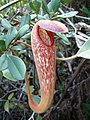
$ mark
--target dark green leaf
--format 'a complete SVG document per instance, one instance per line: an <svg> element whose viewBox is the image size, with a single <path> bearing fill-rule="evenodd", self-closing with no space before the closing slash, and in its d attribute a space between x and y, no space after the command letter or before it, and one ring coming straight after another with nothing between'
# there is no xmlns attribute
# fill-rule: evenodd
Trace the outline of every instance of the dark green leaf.
<svg viewBox="0 0 90 120"><path fill-rule="evenodd" d="M90 10L84 6L79 10L83 11L81 12L85 14L85 16L90 17ZM90 20L90 19L89 18L89 20Z"/></svg>
<svg viewBox="0 0 90 120"><path fill-rule="evenodd" d="M30 2L29 4L31 9L35 12L36 10L34 5L33 2Z"/></svg>
<svg viewBox="0 0 90 120"><path fill-rule="evenodd" d="M71 0L63 0L61 1L65 4L69 4L73 1Z"/></svg>
<svg viewBox="0 0 90 120"><path fill-rule="evenodd" d="M0 40L0 50L5 51L3 50L7 50L6 49L5 41L4 40Z"/></svg>
<svg viewBox="0 0 90 120"><path fill-rule="evenodd" d="M60 0L51 0L48 4L48 8L50 12L55 12L53 13L57 12L57 11L60 6Z"/></svg>
<svg viewBox="0 0 90 120"><path fill-rule="evenodd" d="M25 76L26 68L25 64L24 63L19 57L13 56L9 55L11 56L8 56L8 68L11 74L14 78L14 79L19 80L23 80Z"/></svg>
<svg viewBox="0 0 90 120"><path fill-rule="evenodd" d="M30 6L37 15L38 13L39 12L41 3L37 0L32 1L34 2L30 2L29 6L30 4Z"/></svg>
<svg viewBox="0 0 90 120"><path fill-rule="evenodd" d="M1 70L0 73L0 79L3 75L2 71Z"/></svg>
<svg viewBox="0 0 90 120"><path fill-rule="evenodd" d="M42 0L42 6L43 14L45 15L46 14L50 14L49 11L48 7L47 6L46 0Z"/></svg>
<svg viewBox="0 0 90 120"><path fill-rule="evenodd" d="M90 103L83 103L83 108L85 113L90 117Z"/></svg>
<svg viewBox="0 0 90 120"><path fill-rule="evenodd" d="M36 11L35 11L36 13L37 15L40 9L41 4L38 0L34 0L34 2L33 3Z"/></svg>

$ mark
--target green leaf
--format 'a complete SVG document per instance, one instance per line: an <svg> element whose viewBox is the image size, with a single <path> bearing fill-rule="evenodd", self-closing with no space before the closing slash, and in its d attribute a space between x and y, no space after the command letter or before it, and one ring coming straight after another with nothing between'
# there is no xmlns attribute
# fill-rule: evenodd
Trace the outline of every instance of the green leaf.
<svg viewBox="0 0 90 120"><path fill-rule="evenodd" d="M0 40L0 50L5 51L6 49L5 41L4 40Z"/></svg>
<svg viewBox="0 0 90 120"><path fill-rule="evenodd" d="M26 40L30 40L31 33L28 33L26 34L21 38L26 41Z"/></svg>
<svg viewBox="0 0 90 120"><path fill-rule="evenodd" d="M50 12L55 12L53 13L57 12L57 11L60 6L60 0L51 0L48 4L48 8Z"/></svg>
<svg viewBox="0 0 90 120"><path fill-rule="evenodd" d="M6 46L7 46L14 40L17 35L17 31L16 28L11 27L8 31L5 39Z"/></svg>
<svg viewBox="0 0 90 120"><path fill-rule="evenodd" d="M34 5L32 1L29 3L30 8L35 12L36 10Z"/></svg>
<svg viewBox="0 0 90 120"><path fill-rule="evenodd" d="M0 34L0 40L5 40L5 35L3 34L4 35Z"/></svg>
<svg viewBox="0 0 90 120"><path fill-rule="evenodd" d="M61 38L63 39L60 39L64 44L69 45L71 44L69 40L66 36L65 34L61 33L55 33Z"/></svg>
<svg viewBox="0 0 90 120"><path fill-rule="evenodd" d="M40 97L37 95L32 95L32 98L35 102L36 103L38 104L40 101Z"/></svg>
<svg viewBox="0 0 90 120"><path fill-rule="evenodd" d="M11 100L14 95L14 93L12 93L8 96L8 100Z"/></svg>
<svg viewBox="0 0 90 120"><path fill-rule="evenodd" d="M0 73L0 79L3 75L2 71L1 70Z"/></svg>
<svg viewBox="0 0 90 120"><path fill-rule="evenodd" d="M42 116L41 117L39 113L36 119L37 120L42 120L43 119Z"/></svg>
<svg viewBox="0 0 90 120"><path fill-rule="evenodd" d="M12 47L12 49L18 51L23 50L27 47L26 46L19 44L17 45Z"/></svg>
<svg viewBox="0 0 90 120"><path fill-rule="evenodd" d="M65 4L69 4L73 1L71 0L63 0L61 1Z"/></svg>
<svg viewBox="0 0 90 120"><path fill-rule="evenodd" d="M3 15L1 13L0 16L0 23L3 18Z"/></svg>
<svg viewBox="0 0 90 120"><path fill-rule="evenodd" d="M38 15L38 19L41 20L45 20L49 19L49 15L47 14L43 15L42 17L42 15Z"/></svg>
<svg viewBox="0 0 90 120"><path fill-rule="evenodd" d="M37 0L34 0L33 4L34 4L36 14L38 14L40 9L41 4L42 3Z"/></svg>
<svg viewBox="0 0 90 120"><path fill-rule="evenodd" d="M22 27L26 24L30 24L30 20L31 20L30 14L26 14L22 17L20 25L19 29L20 28Z"/></svg>
<svg viewBox="0 0 90 120"><path fill-rule="evenodd" d="M25 76L26 68L25 64L24 63L19 57L13 56L10 55L10 57L8 54L7 58L8 56L8 68L12 76L17 80L23 80Z"/></svg>
<svg viewBox="0 0 90 120"><path fill-rule="evenodd" d="M16 38L24 36L28 29L29 29L29 25L27 24L26 24L24 26L20 28L16 37Z"/></svg>
<svg viewBox="0 0 90 120"><path fill-rule="evenodd" d="M6 29L8 30L8 29L12 27L8 20L6 19L2 19L1 21L1 25Z"/></svg>
<svg viewBox="0 0 90 120"><path fill-rule="evenodd" d="M32 84L30 87L30 91L31 93L34 92L34 86ZM27 92L26 87L24 87L23 91L26 92Z"/></svg>
<svg viewBox="0 0 90 120"><path fill-rule="evenodd" d="M34 2L30 2L30 4L29 4L31 9L33 9L33 10L37 15L40 9L41 3L37 0L32 1Z"/></svg>
<svg viewBox="0 0 90 120"><path fill-rule="evenodd" d="M7 58L5 54L3 54L0 58L0 71L4 70L8 67L7 62Z"/></svg>
<svg viewBox="0 0 90 120"><path fill-rule="evenodd" d="M57 15L56 18L69 18L74 16L79 13L77 12L79 11L71 11L71 12L60 14L62 15Z"/></svg>
<svg viewBox="0 0 90 120"><path fill-rule="evenodd" d="M15 81L17 80L13 78L9 70L8 69L1 71L3 72L3 76L9 80L14 81Z"/></svg>
<svg viewBox="0 0 90 120"><path fill-rule="evenodd" d="M4 105L4 109L5 111L9 112L9 100L7 100Z"/></svg>
<svg viewBox="0 0 90 120"><path fill-rule="evenodd" d="M83 103L83 109L86 114L90 117L90 103Z"/></svg>
<svg viewBox="0 0 90 120"><path fill-rule="evenodd" d="M84 6L80 9L81 12L82 10L82 12L85 16L90 17L90 10ZM89 20L90 20L90 19L89 18Z"/></svg>
<svg viewBox="0 0 90 120"><path fill-rule="evenodd" d="M88 59L90 59L90 38L88 41L84 43L77 53L76 56L81 57Z"/></svg>
<svg viewBox="0 0 90 120"><path fill-rule="evenodd" d="M47 14L51 14L49 12L49 10L47 6L46 0L42 0L42 5L43 15Z"/></svg>
<svg viewBox="0 0 90 120"><path fill-rule="evenodd" d="M41 20L45 20L46 18L44 14L44 16L40 15L38 15L38 19Z"/></svg>
<svg viewBox="0 0 90 120"><path fill-rule="evenodd" d="M31 20L35 19L37 16L36 14L31 14Z"/></svg>

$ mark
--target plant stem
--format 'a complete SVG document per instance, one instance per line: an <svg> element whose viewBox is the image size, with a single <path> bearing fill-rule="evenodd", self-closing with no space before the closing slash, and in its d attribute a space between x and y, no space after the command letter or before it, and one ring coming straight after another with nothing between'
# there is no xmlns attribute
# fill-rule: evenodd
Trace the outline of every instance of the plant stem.
<svg viewBox="0 0 90 120"><path fill-rule="evenodd" d="M73 56L65 58L56 58L56 60L66 61L67 60L74 59L78 57L77 55L73 55Z"/></svg>
<svg viewBox="0 0 90 120"><path fill-rule="evenodd" d="M0 6L0 11L1 11L7 8L8 7L9 7L14 4L21 1L22 0L14 0L6 4L1 7Z"/></svg>
<svg viewBox="0 0 90 120"><path fill-rule="evenodd" d="M31 45L28 44L24 42L18 40L15 42L11 44L22 44L30 48L32 48Z"/></svg>

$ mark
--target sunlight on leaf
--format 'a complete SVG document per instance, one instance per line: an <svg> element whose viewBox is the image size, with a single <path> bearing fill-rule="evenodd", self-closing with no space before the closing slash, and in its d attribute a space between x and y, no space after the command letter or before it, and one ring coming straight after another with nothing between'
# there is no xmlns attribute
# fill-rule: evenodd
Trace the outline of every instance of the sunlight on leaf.
<svg viewBox="0 0 90 120"><path fill-rule="evenodd" d="M15 81L17 80L13 78L9 70L8 69L1 71L3 72L3 76L9 80L14 81Z"/></svg>
<svg viewBox="0 0 90 120"><path fill-rule="evenodd" d="M4 105L4 109L5 111L9 112L9 100L7 100Z"/></svg>
<svg viewBox="0 0 90 120"><path fill-rule="evenodd" d="M64 13L60 15L58 15L55 17L53 17L53 19L56 18L69 18L74 16L79 13L77 12L79 11L72 11L70 12Z"/></svg>

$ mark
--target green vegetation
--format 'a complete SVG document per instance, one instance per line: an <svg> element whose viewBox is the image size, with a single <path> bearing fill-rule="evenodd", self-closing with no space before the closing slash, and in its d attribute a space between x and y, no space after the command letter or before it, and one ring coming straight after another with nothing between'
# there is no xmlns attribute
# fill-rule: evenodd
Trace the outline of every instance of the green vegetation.
<svg viewBox="0 0 90 120"><path fill-rule="evenodd" d="M16 120L14 119L24 120L30 118L30 117L36 120L41 120L45 118L53 120L57 119L65 120L65 117L61 116L66 116L68 120L69 120L70 111L73 115L71 120L80 120L81 116L83 120L89 120L90 114L90 91L87 86L90 84L90 79L87 85L87 76L89 79L90 61L90 10L86 5L82 4L80 9L76 9L71 0L51 0L48 3L47 0L15 0L15 3L9 0L1 0L0 3L0 60L0 112L0 120L7 119L11 119ZM69 29L69 33L65 34L61 33L55 33L54 35L57 52L56 59L57 57L57 67L56 71L57 79L55 91L55 96L52 107L48 110L48 112L43 115L34 114L28 106L26 93L26 89L24 81L25 73L27 69L31 83L30 88L32 92L34 100L38 103L40 100L40 85L39 87L37 72L36 74L34 63L31 46L31 33L32 29L36 22L43 19L48 20L46 19L60 21L64 23L67 27ZM82 70L77 73L75 73L79 68L80 63L82 63L82 60L86 60L83 63L86 68L82 67ZM63 103L67 104L66 99L71 105L69 110L69 104L66 108L64 105L62 109L61 104ZM76 109L80 112L80 116L76 111L74 107L76 101L76 105L77 103ZM72 75L76 75L74 81L73 79ZM63 111L65 107L66 115ZM51 117L55 114L56 118ZM66 61L62 61L62 57ZM78 97L75 98L75 94L77 96L78 93ZM6 6L4 6L9 3L12 3ZM73 82L67 82L71 80ZM19 114L17 117L17 112ZM14 118L13 115L16 115ZM78 74L80 77L78 78ZM63 98L63 94L65 94L64 96ZM61 110L58 112L56 111ZM62 101L59 100L62 99ZM72 111L71 109L72 105ZM75 111L75 115L74 112L72 112ZM76 89L76 94L75 92Z"/></svg>

